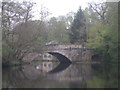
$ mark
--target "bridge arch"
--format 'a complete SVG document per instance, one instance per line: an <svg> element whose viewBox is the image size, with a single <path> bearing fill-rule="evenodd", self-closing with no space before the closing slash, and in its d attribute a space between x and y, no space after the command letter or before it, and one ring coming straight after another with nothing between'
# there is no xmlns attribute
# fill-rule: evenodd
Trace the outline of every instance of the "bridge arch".
<svg viewBox="0 0 120 90"><path fill-rule="evenodd" d="M64 62L68 63L71 63L72 61L67 57L61 53L57 52L47 52L50 54L56 57L59 61L63 63L63 62L66 63Z"/></svg>

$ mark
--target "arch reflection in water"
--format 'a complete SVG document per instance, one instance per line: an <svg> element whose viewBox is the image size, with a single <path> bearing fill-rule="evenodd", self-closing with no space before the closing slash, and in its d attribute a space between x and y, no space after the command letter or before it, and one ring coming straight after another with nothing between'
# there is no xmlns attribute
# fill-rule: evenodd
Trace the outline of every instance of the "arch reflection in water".
<svg viewBox="0 0 120 90"><path fill-rule="evenodd" d="M57 73L62 71L69 67L69 65L72 63L61 63L57 64L59 63L49 62L43 62L40 64L38 64L34 66L35 68L36 69L40 71L41 69L41 72L46 72L47 74L47 72L52 74L53 73Z"/></svg>
<svg viewBox="0 0 120 90"><path fill-rule="evenodd" d="M84 81L84 84L86 80L90 79L90 78L92 74L91 64L75 64L65 65L69 68L67 68L63 70L58 69L63 67L61 66L66 64L62 64L62 65L57 67L49 73L53 73L51 74L50 74L48 78L51 80L55 80L56 82L56 80L60 82L71 82L76 83L74 82L79 83L77 82L83 83ZM61 71L56 71L59 70Z"/></svg>
<svg viewBox="0 0 120 90"><path fill-rule="evenodd" d="M53 74L51 73L57 73L62 71L69 67L69 65L72 63L60 63L58 66L49 72L49 73Z"/></svg>

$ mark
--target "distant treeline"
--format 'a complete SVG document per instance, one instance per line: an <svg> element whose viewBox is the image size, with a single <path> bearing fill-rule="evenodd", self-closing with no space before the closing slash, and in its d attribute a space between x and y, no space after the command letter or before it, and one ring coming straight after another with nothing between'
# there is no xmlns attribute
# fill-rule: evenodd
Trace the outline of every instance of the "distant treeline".
<svg viewBox="0 0 120 90"><path fill-rule="evenodd" d="M42 47L47 43L51 41L56 41L63 44L71 44L69 43L76 44L82 44L90 47L96 50L97 54L101 56L107 56L111 58L116 61L118 60L118 46L119 48L118 39L118 3L116 2L111 2L113 3L108 2L94 3L89 3L87 9L86 7L83 11L80 6L77 13L71 12L64 16L55 17L51 17L50 20L46 19L49 14L49 12L44 10L40 10L39 20L33 20L34 15L32 14L35 12L32 12L33 8L36 4L32 2L21 2L23 3L15 2L3 2L2 5L2 11L1 15L2 15L1 19L2 23L2 50L3 56L2 54L3 63L9 62L13 60L23 61L22 60L22 58L27 54L31 52L38 52L38 53L42 52L43 48Z"/></svg>

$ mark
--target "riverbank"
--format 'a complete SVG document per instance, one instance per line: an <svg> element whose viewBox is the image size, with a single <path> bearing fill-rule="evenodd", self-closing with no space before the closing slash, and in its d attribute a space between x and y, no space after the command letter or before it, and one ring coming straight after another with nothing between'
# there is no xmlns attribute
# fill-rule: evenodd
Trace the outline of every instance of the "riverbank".
<svg viewBox="0 0 120 90"><path fill-rule="evenodd" d="M35 60L28 62L22 61L12 60L14 61L5 62L7 63L2 63L2 66L3 68L8 67L8 68L11 67L24 65L29 64L36 62L60 62L57 60ZM95 61L76 61L72 62L72 64L76 63L80 63L83 64L81 63L86 64L101 64L99 63L104 64L102 63L107 64L120 64L120 62L119 62L116 60L111 60L108 62L107 63L108 59L107 61L105 60L106 61L102 60L98 61L99 60Z"/></svg>

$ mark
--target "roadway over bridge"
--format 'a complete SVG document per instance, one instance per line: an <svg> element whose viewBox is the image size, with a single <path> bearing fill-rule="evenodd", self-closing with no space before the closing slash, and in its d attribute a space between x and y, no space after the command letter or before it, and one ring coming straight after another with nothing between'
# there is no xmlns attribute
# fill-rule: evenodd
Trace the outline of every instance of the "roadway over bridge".
<svg viewBox="0 0 120 90"><path fill-rule="evenodd" d="M62 62L67 62L82 61L90 61L92 56L93 56L93 50L91 48L82 46L83 45L72 45L74 44L68 45L58 44L54 44L52 45L47 45L45 46L46 50L46 53L47 51L50 55L51 54L56 57ZM63 58L65 59L62 59Z"/></svg>

